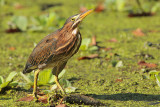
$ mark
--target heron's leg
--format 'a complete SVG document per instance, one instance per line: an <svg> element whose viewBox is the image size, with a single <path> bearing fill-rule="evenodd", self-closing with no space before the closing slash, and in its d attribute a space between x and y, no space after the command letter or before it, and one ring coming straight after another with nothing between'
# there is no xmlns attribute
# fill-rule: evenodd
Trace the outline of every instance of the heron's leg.
<svg viewBox="0 0 160 107"><path fill-rule="evenodd" d="M59 89L61 90L62 94L66 94L64 90L61 86L58 79L58 75L55 75L55 81Z"/></svg>
<svg viewBox="0 0 160 107"><path fill-rule="evenodd" d="M63 70L67 62L63 62L65 63L60 64L52 69L52 74L55 75L55 81L59 89L61 90L62 94L66 94L64 90L61 86L59 82L58 77L59 73Z"/></svg>
<svg viewBox="0 0 160 107"><path fill-rule="evenodd" d="M35 71L34 76L34 84L33 93L34 97L38 100L37 93L37 83L38 75L40 71L40 69L39 69Z"/></svg>

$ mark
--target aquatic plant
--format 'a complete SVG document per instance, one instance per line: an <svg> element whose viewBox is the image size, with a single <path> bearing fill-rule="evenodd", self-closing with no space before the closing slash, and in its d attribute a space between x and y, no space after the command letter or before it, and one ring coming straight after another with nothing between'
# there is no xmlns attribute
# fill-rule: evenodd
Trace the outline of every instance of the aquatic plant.
<svg viewBox="0 0 160 107"><path fill-rule="evenodd" d="M3 89L3 92L5 88L7 88L14 87L18 85L18 81L13 81L13 79L17 74L18 73L14 71L10 73L6 79L5 81L4 79L1 75L0 78L0 93Z"/></svg>

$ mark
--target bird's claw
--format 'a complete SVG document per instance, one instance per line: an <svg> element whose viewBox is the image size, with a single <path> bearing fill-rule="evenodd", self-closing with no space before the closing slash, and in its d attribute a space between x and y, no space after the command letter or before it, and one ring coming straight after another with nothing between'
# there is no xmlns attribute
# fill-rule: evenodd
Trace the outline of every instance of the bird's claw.
<svg viewBox="0 0 160 107"><path fill-rule="evenodd" d="M40 96L39 95L31 94L27 94L27 97L31 96L34 97L34 101L37 102Z"/></svg>

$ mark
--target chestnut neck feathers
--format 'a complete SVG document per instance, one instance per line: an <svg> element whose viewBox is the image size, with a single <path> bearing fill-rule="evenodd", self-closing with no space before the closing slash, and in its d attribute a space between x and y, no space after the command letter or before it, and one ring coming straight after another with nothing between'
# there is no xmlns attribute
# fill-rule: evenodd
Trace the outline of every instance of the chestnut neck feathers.
<svg viewBox="0 0 160 107"><path fill-rule="evenodd" d="M77 42L78 41L82 41L78 39L82 39L78 37L80 33L78 29L79 28L74 28L73 30L69 24L65 24L63 28L61 28L59 32L59 36L57 42L57 46L55 47L62 47L56 50L58 51L59 50L63 50L63 49L67 50L69 49L65 47L69 46L71 47L74 46Z"/></svg>

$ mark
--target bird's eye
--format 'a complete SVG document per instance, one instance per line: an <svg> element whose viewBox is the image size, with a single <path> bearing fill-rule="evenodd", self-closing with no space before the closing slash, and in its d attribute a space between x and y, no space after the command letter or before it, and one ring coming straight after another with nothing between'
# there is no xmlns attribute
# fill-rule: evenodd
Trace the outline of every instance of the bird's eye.
<svg viewBox="0 0 160 107"><path fill-rule="evenodd" d="M75 21L75 18L72 18L71 21Z"/></svg>

